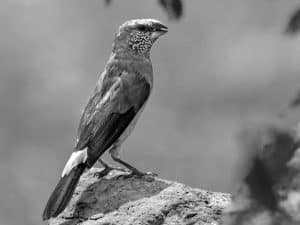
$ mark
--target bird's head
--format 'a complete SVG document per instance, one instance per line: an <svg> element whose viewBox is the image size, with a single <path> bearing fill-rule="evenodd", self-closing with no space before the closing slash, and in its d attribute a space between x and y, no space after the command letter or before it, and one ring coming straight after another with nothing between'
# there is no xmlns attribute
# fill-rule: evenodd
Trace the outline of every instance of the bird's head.
<svg viewBox="0 0 300 225"><path fill-rule="evenodd" d="M166 33L168 28L159 21L154 19L138 19L132 20L126 22L120 26L114 42L114 51L127 51L132 54L140 55L145 56L149 56L151 48L154 42L161 36Z"/></svg>

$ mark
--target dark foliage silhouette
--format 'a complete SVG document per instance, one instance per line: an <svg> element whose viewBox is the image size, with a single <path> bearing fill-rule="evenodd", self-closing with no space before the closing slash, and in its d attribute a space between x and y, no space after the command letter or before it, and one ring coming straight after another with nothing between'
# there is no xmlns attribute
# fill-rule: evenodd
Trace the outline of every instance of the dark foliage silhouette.
<svg viewBox="0 0 300 225"><path fill-rule="evenodd" d="M111 0L104 0L104 1L106 5L110 5L111 4Z"/></svg>
<svg viewBox="0 0 300 225"><path fill-rule="evenodd" d="M162 7L167 14L169 19L172 20L177 20L181 19L181 18L183 14L183 4L181 0L158 0L158 4ZM104 1L107 6L111 5L112 1L113 0L104 0Z"/></svg>
<svg viewBox="0 0 300 225"><path fill-rule="evenodd" d="M289 108L293 108L292 109L296 108L300 106L300 89L299 89L296 94L292 100L289 105Z"/></svg>
<svg viewBox="0 0 300 225"><path fill-rule="evenodd" d="M181 18L183 13L183 4L181 0L158 0L159 3L166 12L167 12L169 19L176 19L176 20Z"/></svg>
<svg viewBox="0 0 300 225"><path fill-rule="evenodd" d="M241 185L237 192L233 194L233 199L231 204L223 216L223 221L222 225L247 225L251 224L270 225L280 224L281 225L295 225L299 224L298 216L299 214L299 200L294 197L299 195L299 139L299 131L290 128L274 121L274 122L262 124L261 122L247 127L241 132L239 137L240 145L243 155L240 159L242 163L240 165L241 176L240 181Z"/></svg>
<svg viewBox="0 0 300 225"><path fill-rule="evenodd" d="M300 8L298 9L294 12L290 18L286 28L285 31L288 34L293 35L299 32L300 28Z"/></svg>

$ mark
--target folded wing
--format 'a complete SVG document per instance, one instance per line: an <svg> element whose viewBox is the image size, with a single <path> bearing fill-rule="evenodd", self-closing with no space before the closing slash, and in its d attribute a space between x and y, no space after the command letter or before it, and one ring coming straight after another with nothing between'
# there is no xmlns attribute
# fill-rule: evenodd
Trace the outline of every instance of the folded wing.
<svg viewBox="0 0 300 225"><path fill-rule="evenodd" d="M88 156L87 161L88 167L91 167L97 160L121 135L132 121L147 99L150 93L150 86L146 79L142 75L135 73L130 73L123 71L119 76L103 79L101 86L97 86L86 107L85 108L81 118L78 130L78 137L76 146L76 150L81 150L84 148L88 147Z"/></svg>

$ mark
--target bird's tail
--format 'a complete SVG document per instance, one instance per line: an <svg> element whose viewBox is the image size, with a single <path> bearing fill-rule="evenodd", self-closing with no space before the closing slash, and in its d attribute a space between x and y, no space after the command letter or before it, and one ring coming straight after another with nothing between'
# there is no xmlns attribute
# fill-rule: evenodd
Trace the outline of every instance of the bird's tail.
<svg viewBox="0 0 300 225"><path fill-rule="evenodd" d="M82 162L71 169L68 173L63 175L60 179L57 185L51 195L44 210L43 215L43 220L47 220L51 218L51 217L55 217L63 211L69 202L73 194L78 182L81 175L84 171L87 166L85 162Z"/></svg>

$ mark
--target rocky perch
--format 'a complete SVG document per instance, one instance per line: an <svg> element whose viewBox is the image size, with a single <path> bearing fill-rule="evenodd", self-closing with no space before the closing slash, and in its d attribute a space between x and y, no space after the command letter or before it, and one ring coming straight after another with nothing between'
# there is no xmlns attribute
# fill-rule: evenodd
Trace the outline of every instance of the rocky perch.
<svg viewBox="0 0 300 225"><path fill-rule="evenodd" d="M80 181L69 205L59 217L50 220L48 225L73 225L77 224L86 225L209 225L215 225L219 224L222 210L227 206L230 201L230 194L212 192L199 189L192 188L177 182L169 181L158 178L152 179L146 179L134 177L125 177L126 174L118 171L112 171L106 177L98 178L94 175L102 169L92 169L81 177Z"/></svg>

